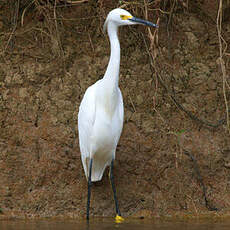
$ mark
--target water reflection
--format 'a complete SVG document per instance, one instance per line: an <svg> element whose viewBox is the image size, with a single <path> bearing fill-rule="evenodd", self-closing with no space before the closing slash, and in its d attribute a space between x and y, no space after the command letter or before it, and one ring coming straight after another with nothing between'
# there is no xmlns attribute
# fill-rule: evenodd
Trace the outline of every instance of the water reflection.
<svg viewBox="0 0 230 230"><path fill-rule="evenodd" d="M149 221L143 220L144 221L136 220L127 220L123 223L119 224L114 223L114 220L105 218L106 219L91 219L90 223L88 224L84 221L69 220L67 221L6 221L0 221L0 229L3 230L55 230L115 230L153 230L151 229L158 230L192 230L230 230L230 222L169 222Z"/></svg>

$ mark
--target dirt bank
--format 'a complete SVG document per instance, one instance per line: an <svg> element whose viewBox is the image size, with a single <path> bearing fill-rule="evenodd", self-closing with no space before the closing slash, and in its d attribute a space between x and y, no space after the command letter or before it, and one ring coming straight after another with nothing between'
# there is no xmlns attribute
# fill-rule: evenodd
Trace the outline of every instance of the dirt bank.
<svg viewBox="0 0 230 230"><path fill-rule="evenodd" d="M140 26L120 28L121 54L120 87L124 97L125 113L124 129L117 151L115 175L121 211L124 216L157 216L199 214L212 212L228 215L230 202L230 136L227 124L226 109L230 97L229 58L229 46L225 51L225 44L229 44L230 34L230 25L227 14L230 6L223 6L222 36L226 43L222 41L223 47L223 59L220 59L219 40L216 22L218 8L217 1L188 1L189 5L182 1L175 1L175 6L168 1L153 1L148 7L148 19L160 25L158 31L150 30L155 39L150 39L148 30ZM89 2L72 6L60 3L56 6L38 3L27 8L27 3L22 1L19 5L11 3L0 6L0 188L0 205L2 217L16 216L37 217L79 217L85 215L87 185L81 163L76 129L78 106L87 87L103 76L109 59L109 42L107 36L102 33L103 22L108 12L119 5L116 1L100 1L96 4ZM92 193L92 216L111 216L115 214L112 193L106 171L102 181L93 185ZM143 3L137 4L127 3L125 8L137 16L145 18ZM223 90L223 72L221 61L226 69L225 89ZM205 203L204 191L207 199Z"/></svg>

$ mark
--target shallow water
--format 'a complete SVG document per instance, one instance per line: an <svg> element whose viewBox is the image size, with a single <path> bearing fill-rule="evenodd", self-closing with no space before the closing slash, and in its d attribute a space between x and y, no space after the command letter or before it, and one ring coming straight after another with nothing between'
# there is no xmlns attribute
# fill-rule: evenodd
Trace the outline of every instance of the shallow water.
<svg viewBox="0 0 230 230"><path fill-rule="evenodd" d="M186 222L174 222L172 221L168 222L164 222L133 220L129 220L119 224L114 223L113 219L101 219L99 220L91 220L89 224L84 221L72 221L74 220L66 221L17 221L0 221L0 229L3 230L54 230L52 229L59 230L112 230L116 229L121 230L153 230L151 229L158 230L230 230L230 222L223 221L225 222L218 221L218 222Z"/></svg>

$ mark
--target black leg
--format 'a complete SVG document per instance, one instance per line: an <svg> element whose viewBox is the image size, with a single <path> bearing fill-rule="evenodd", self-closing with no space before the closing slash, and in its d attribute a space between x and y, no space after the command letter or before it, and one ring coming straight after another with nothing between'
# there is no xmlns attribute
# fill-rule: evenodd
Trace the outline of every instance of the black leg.
<svg viewBox="0 0 230 230"><path fill-rule="evenodd" d="M111 183L114 196L115 205L116 209L116 213L118 217L119 216L120 218L121 214L119 208L118 202L117 198L115 185L114 182L113 167L114 169L114 158L111 163L110 170L110 179Z"/></svg>
<svg viewBox="0 0 230 230"><path fill-rule="evenodd" d="M88 222L89 220L89 214L90 204L91 190L92 181L91 183L92 166L93 161L94 160L90 159L89 171L88 184L88 191L87 206L87 215L86 217Z"/></svg>

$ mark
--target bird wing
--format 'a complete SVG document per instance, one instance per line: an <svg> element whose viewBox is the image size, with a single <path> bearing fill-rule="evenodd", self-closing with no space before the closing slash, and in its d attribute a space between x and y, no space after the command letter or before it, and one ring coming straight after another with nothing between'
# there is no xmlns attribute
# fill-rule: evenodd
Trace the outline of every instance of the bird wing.
<svg viewBox="0 0 230 230"><path fill-rule="evenodd" d="M79 142L82 160L84 168L86 167L85 162L83 159L88 158L90 153L90 137L93 127L93 125L95 121L95 94L96 84L94 84L87 89L82 100L79 109L78 118L78 122Z"/></svg>
<svg viewBox="0 0 230 230"><path fill-rule="evenodd" d="M119 104L118 102L119 109L118 107L119 111L119 117L121 121L120 124L120 134L118 140L118 142L122 131L124 119L124 110L123 99L122 94L119 88Z"/></svg>

